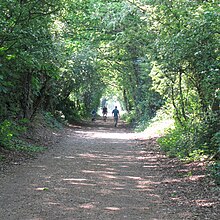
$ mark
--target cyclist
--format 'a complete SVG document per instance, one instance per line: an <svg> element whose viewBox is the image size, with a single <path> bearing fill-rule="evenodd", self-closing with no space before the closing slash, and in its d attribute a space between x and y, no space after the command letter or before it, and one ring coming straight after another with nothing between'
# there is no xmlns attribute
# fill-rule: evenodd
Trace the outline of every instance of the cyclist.
<svg viewBox="0 0 220 220"><path fill-rule="evenodd" d="M103 120L106 121L107 117L107 107L105 105L102 110L103 116Z"/></svg>

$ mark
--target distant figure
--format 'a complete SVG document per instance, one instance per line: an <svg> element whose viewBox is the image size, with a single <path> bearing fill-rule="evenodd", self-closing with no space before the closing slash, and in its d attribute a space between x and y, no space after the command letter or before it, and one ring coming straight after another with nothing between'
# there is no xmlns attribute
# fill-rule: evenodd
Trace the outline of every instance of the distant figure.
<svg viewBox="0 0 220 220"><path fill-rule="evenodd" d="M94 108L91 113L92 115L92 121L95 121L96 119L96 110Z"/></svg>
<svg viewBox="0 0 220 220"><path fill-rule="evenodd" d="M112 113L114 117L115 127L117 127L118 119L120 115L119 114L119 109L118 111L117 106L115 106L115 108L112 112Z"/></svg>
<svg viewBox="0 0 220 220"><path fill-rule="evenodd" d="M102 111L103 115L103 120L106 121L107 117L107 108L108 107L104 106Z"/></svg>

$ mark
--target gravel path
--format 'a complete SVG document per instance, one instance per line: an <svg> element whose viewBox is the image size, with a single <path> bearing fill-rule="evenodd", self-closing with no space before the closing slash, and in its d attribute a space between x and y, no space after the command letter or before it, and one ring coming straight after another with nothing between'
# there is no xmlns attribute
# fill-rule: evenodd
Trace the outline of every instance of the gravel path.
<svg viewBox="0 0 220 220"><path fill-rule="evenodd" d="M0 220L83 220L87 219L96 220L136 220L140 219L151 220L208 219L219 219L219 192L216 187L212 185L213 190L201 196L194 194L194 190L204 190L203 184L206 180L201 173L201 168L197 165L191 169L195 169L198 179L194 180L184 175L175 175L177 168L179 173L187 168L177 162L167 158L159 152L155 139L142 140L135 134L131 132L121 123L117 128L113 128L113 122L109 119L107 122L97 121L86 126L73 126L66 130L65 137L57 146L35 159L14 167L6 174L1 174L0 197Z"/></svg>

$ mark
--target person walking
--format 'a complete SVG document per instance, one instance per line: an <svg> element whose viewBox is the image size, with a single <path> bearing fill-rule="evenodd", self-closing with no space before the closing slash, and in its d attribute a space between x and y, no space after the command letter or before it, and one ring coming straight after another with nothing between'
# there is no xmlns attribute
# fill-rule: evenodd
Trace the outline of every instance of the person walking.
<svg viewBox="0 0 220 220"><path fill-rule="evenodd" d="M119 113L119 109L118 111L117 106L115 106L115 108L112 112L113 117L114 115L114 121L115 125L114 123L115 127L117 127L118 120L120 116Z"/></svg>
<svg viewBox="0 0 220 220"><path fill-rule="evenodd" d="M92 115L92 121L95 121L96 119L96 110L94 108L91 113Z"/></svg>

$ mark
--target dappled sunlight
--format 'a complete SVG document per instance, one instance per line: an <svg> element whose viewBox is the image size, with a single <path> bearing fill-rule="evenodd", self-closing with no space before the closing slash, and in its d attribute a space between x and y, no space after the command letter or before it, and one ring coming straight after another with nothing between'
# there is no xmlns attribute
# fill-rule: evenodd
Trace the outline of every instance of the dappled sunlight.
<svg viewBox="0 0 220 220"><path fill-rule="evenodd" d="M95 171L91 170L82 170L82 172L87 173L94 173L94 172L98 174L110 174L108 175L113 174L118 174L115 172L105 171L99 170L101 171L93 170Z"/></svg>
<svg viewBox="0 0 220 220"><path fill-rule="evenodd" d="M70 138L72 135L76 137L88 139L101 139L105 140L106 139L123 140L133 140L140 137L138 133L135 133L130 130L126 129L126 125L123 121L119 121L118 127L114 127L114 122L112 117L109 117L106 123L101 120L98 120L92 123L87 123L86 125L87 127L83 129L79 126L74 126L70 125L69 127L71 128L71 133L69 134Z"/></svg>
<svg viewBox="0 0 220 220"><path fill-rule="evenodd" d="M186 199L185 191L184 187L187 182L197 182L205 176L198 174L191 175L186 165L178 168L177 176L170 176L168 171L175 168L175 164L171 163L167 163L167 158L156 150L154 151L147 151L144 145L138 145L131 142L127 142L125 151L123 144L114 149L108 148L102 150L101 146L92 150L87 148L79 150L71 155L70 152L66 155L54 156L55 161L59 160L59 164L66 159L72 168L73 172L69 173L62 172L62 177L56 181L58 187L52 188L49 185L54 182L53 177L44 175L44 183L40 187L35 186L36 191L48 196L48 202L43 203L46 206L54 206L57 210L64 211L71 213L82 213L85 218L96 212L105 214L110 220L112 216L122 216L126 219L127 213L137 211L142 217L139 219L144 219L147 214L153 210L160 208L168 212L172 212L174 205L181 206L189 206L192 204L197 207L211 207L216 206L217 202L209 199L195 199L190 202ZM190 213L178 211L178 216L184 216L189 217ZM65 195L72 195L70 202L66 202ZM54 192L59 196L50 198L50 192ZM159 191L162 185L168 191ZM46 171L46 166L40 166L40 169ZM167 173L161 173L161 170L165 170Z"/></svg>
<svg viewBox="0 0 220 220"><path fill-rule="evenodd" d="M71 213L83 211L85 217L96 211L101 213L105 212L109 217L113 214L122 215L126 217L128 212L138 210L143 217L144 213L150 209L145 201L149 199L156 204L160 204L160 195L155 192L154 186L159 184L154 180L155 176L143 175L141 168L148 159L153 159L148 155L144 156L145 151L137 150L133 152L129 150L125 151L121 147L116 154L105 151L102 152L97 150L79 153L72 155L68 155L54 156L54 160L68 160L71 165L74 172L68 174L62 173L62 178L55 183L61 187L50 188L50 184L48 184L48 190L44 190L44 186L38 189L44 192L48 201L43 202L45 206L54 206L58 210L67 211ZM64 196L71 193L74 205L66 205L66 200ZM132 171L137 165L141 169L136 173ZM75 167L73 164L83 163L85 166ZM50 197L50 192L54 192L58 195L55 197ZM158 163L154 160L149 163ZM138 202L139 200L144 202Z"/></svg>
<svg viewBox="0 0 220 220"><path fill-rule="evenodd" d="M78 182L87 181L87 179L81 179L73 178L69 178L67 179L62 179L65 181L77 181Z"/></svg>
<svg viewBox="0 0 220 220"><path fill-rule="evenodd" d="M67 184L68 184L80 186L96 186L96 184L94 183L87 182L89 181L86 179L80 179L70 178L68 179L64 179L62 180L67 182Z"/></svg>
<svg viewBox="0 0 220 220"><path fill-rule="evenodd" d="M109 190L111 189L101 189L98 193L102 194L103 195L107 195L113 193L113 191L114 189ZM122 189L123 189L123 188L122 187Z"/></svg>
<svg viewBox="0 0 220 220"><path fill-rule="evenodd" d="M135 139L137 135L134 133L127 133L113 132L109 133L105 131L95 131L97 132L91 131L75 131L76 134L80 134L81 135L85 138L94 139L94 138L107 139L113 139L117 140L118 139L122 140Z"/></svg>
<svg viewBox="0 0 220 220"><path fill-rule="evenodd" d="M43 191L48 189L44 187L43 187L37 187L36 190L39 191Z"/></svg>
<svg viewBox="0 0 220 220"><path fill-rule="evenodd" d="M182 179L178 178L180 179L172 178L167 179L169 178L166 179L161 182L165 184L171 184L178 183L182 182Z"/></svg>
<svg viewBox="0 0 220 220"><path fill-rule="evenodd" d="M194 176L190 176L189 179L193 181L197 181L204 178L206 176L204 175L192 175Z"/></svg>
<svg viewBox="0 0 220 220"><path fill-rule="evenodd" d="M151 180L141 179L143 180L137 181L137 188L150 187L148 186L160 184L160 182L156 182Z"/></svg>
<svg viewBox="0 0 220 220"><path fill-rule="evenodd" d="M143 168L157 168L159 166L157 165L144 165Z"/></svg>
<svg viewBox="0 0 220 220"><path fill-rule="evenodd" d="M95 154L87 153L83 153L85 154L79 154L77 155L83 158L100 158L100 156ZM105 157L104 155L103 157Z"/></svg>
<svg viewBox="0 0 220 220"><path fill-rule="evenodd" d="M146 216L157 216L157 210L161 210L167 216L174 213L176 217L183 216L187 218L191 215L183 210L176 212L174 206L186 206L190 207L192 203L196 207L212 207L217 203L207 198L194 198L190 200L186 200L188 192L185 189L185 185L190 182L194 184L204 178L204 175L199 174L190 176L188 165L177 167L173 162L169 162L165 155L160 154L158 149L151 146L155 143L155 139L149 141L150 145L146 145L146 140L142 141L135 140L137 134L133 133L126 134L120 131L116 133L113 128L109 134L102 126L97 130L81 130L77 127L72 132L73 136L71 136L69 150L57 152L53 157L55 175L45 175L48 171L48 166L40 165L35 169L42 170L41 179L41 183L31 185L37 195L41 197L43 206L59 213L67 212L69 217L63 219L73 219L77 216L81 216L81 219L93 219L95 213L100 213L100 219L146 219ZM173 177L169 172L176 169L177 175ZM138 218L132 214L138 213ZM152 220L161 218L153 217L151 219Z"/></svg>
<svg viewBox="0 0 220 220"><path fill-rule="evenodd" d="M49 205L56 205L54 206L59 205L60 205L60 203L50 202L46 203Z"/></svg>
<svg viewBox="0 0 220 220"><path fill-rule="evenodd" d="M114 207L105 207L105 210L114 211L120 211L121 209L122 208Z"/></svg>
<svg viewBox="0 0 220 220"><path fill-rule="evenodd" d="M87 203L80 205L79 208L87 209L91 209L95 208L95 205L91 203Z"/></svg>
<svg viewBox="0 0 220 220"><path fill-rule="evenodd" d="M105 214L110 220L112 215L119 216L123 216L127 220L128 213L136 211L142 216L140 219L144 219L148 212L161 208L165 210L171 210L169 206L164 206L163 196L157 188L161 185L166 186L170 194L168 203L186 204L184 197L177 195L175 191L170 192L169 188L175 184L181 184L185 178L176 178L169 176L162 178L158 176L161 168L159 165L164 156L159 156L151 152L147 152L139 148L132 153L131 151L125 152L121 150L115 155L105 151L99 151L79 153L72 156L71 155L59 157L62 160L68 159L73 165L74 172L66 175L63 173L63 178L55 182L61 187L50 188L49 184L44 187L35 187L36 191L43 192L45 199L44 206L53 207L57 210L66 211L73 214L82 212L84 217L89 216L96 212ZM217 203L206 199L197 199L193 201L198 207L211 207ZM202 175L192 177L188 177L190 181L197 181ZM78 167L74 170L74 165L79 162L83 163L85 166ZM72 195L70 202L66 202L65 195ZM174 166L171 164L163 164L164 168L168 169ZM177 216L191 216L185 212L180 212ZM58 195L55 197L50 197L50 192L54 192ZM138 165L139 169L135 172L131 171ZM49 176L44 176L44 180L52 178ZM185 171L181 166L178 171ZM45 166L41 166L41 169L45 169ZM104 164L99 162L105 160ZM54 157L55 161L58 157L56 156Z"/></svg>
<svg viewBox="0 0 220 220"><path fill-rule="evenodd" d="M125 176L125 178L136 180L138 180L143 179L141 177L129 176Z"/></svg>
<svg viewBox="0 0 220 220"><path fill-rule="evenodd" d="M82 158L93 159L95 160L98 159L101 161L118 161L120 159L126 160L122 162L127 162L128 164L130 160L131 161L136 158L135 156L125 155L110 155L97 153L91 154L93 153L86 153L82 154L80 154L76 155Z"/></svg>
<svg viewBox="0 0 220 220"><path fill-rule="evenodd" d="M112 179L116 179L116 177L112 175L104 174L101 175L105 178Z"/></svg>
<svg viewBox="0 0 220 220"><path fill-rule="evenodd" d="M195 200L196 204L201 207L211 207L217 203L215 202L210 202L210 200L204 199L202 200Z"/></svg>
<svg viewBox="0 0 220 220"><path fill-rule="evenodd" d="M151 138L158 137L162 136L165 132L166 129L171 128L174 124L174 120L165 120L157 122L152 122L152 124L142 132L141 132L135 135L138 137L142 137L140 138L145 137L147 139Z"/></svg>

